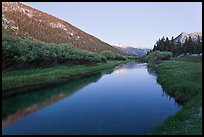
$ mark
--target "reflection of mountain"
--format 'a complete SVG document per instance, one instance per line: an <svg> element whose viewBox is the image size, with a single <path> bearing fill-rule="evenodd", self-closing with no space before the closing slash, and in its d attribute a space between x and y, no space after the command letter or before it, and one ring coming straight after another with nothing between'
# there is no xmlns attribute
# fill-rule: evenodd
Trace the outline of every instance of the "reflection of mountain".
<svg viewBox="0 0 204 137"><path fill-rule="evenodd" d="M128 47L122 47L121 45L119 46L113 45L113 47L114 47L128 55L137 56L142 56L146 54L150 49L146 48L142 48Z"/></svg>
<svg viewBox="0 0 204 137"><path fill-rule="evenodd" d="M146 66L146 63L137 63L133 61L132 62L128 62L128 63L117 66L114 70L114 73L119 74L121 74L125 72L130 69L140 68L144 68L142 67Z"/></svg>
<svg viewBox="0 0 204 137"><path fill-rule="evenodd" d="M73 94L80 89L84 87L93 82L97 82L101 77L101 73L96 73L98 74L92 74L91 76L87 76L82 78L74 79L60 85L56 85L55 87L40 89L42 90L37 90L16 96L6 97L8 98L3 98L2 105L2 118L6 118L9 114L13 113L15 113L10 116L10 118L5 119L3 123L8 123L5 121L14 118L14 121L22 117L23 116L35 111L46 106L55 102L65 97L67 97Z"/></svg>
<svg viewBox="0 0 204 137"><path fill-rule="evenodd" d="M116 69L124 68L125 69L131 69L143 67L145 65L146 67L146 63L137 63L133 61L132 62L128 62L128 63L117 66Z"/></svg>
<svg viewBox="0 0 204 137"><path fill-rule="evenodd" d="M114 72L114 73L119 74L121 74L127 71L127 69L123 68L118 68L120 69L116 69Z"/></svg>

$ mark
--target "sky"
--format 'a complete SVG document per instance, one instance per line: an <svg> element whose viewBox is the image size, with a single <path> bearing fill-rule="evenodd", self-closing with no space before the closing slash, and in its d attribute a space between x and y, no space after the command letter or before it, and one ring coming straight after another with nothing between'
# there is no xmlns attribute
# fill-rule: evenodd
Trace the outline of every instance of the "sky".
<svg viewBox="0 0 204 137"><path fill-rule="evenodd" d="M158 39L164 36L169 38L178 36L182 32L202 32L202 2L20 2L29 6L57 17L98 38L101 40L110 44L121 44L127 46L131 46L141 48L152 48Z"/></svg>

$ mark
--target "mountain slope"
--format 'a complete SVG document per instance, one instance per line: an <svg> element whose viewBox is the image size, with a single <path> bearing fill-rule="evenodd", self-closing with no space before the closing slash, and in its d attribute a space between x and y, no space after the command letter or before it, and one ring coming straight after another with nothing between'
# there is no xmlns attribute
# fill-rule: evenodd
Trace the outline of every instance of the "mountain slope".
<svg viewBox="0 0 204 137"><path fill-rule="evenodd" d="M187 38L188 40L190 36L194 42L195 41L198 39L198 35L202 41L202 32L191 32L193 33L182 32L181 34L177 36L174 40L174 42L179 43L185 43L185 41Z"/></svg>
<svg viewBox="0 0 204 137"><path fill-rule="evenodd" d="M133 55L137 56L141 56L146 54L146 53L150 50L146 48L144 49L140 48L128 47L122 47L113 45L114 47L128 55L132 55L135 56Z"/></svg>
<svg viewBox="0 0 204 137"><path fill-rule="evenodd" d="M2 32L4 33L8 33L13 35L17 35L23 37L28 37L34 39L40 40L45 42L62 43L70 43L79 48L95 52L98 52L106 50L110 50L115 52L122 53L119 50L93 36L88 34L68 23L62 20L50 15L30 7L25 5L18 2L2 2Z"/></svg>

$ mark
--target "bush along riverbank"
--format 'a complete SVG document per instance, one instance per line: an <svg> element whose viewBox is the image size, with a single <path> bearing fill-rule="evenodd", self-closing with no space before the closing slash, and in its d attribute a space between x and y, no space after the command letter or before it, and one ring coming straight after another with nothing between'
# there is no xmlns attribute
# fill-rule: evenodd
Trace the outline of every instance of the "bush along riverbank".
<svg viewBox="0 0 204 137"><path fill-rule="evenodd" d="M114 67L118 64L133 60L133 57L125 56L121 54L110 51L104 51L100 53L97 53L79 49L70 44L47 43L36 40L3 34L2 39L2 83L3 97L8 95L12 95L17 93L17 89L21 89L22 92L25 89L42 87L44 85L51 84L59 81L63 79L69 79L80 76L89 75L98 71L109 68Z"/></svg>
<svg viewBox="0 0 204 137"><path fill-rule="evenodd" d="M162 86L166 92L166 93L175 98L175 100L183 105L182 109L174 115L169 117L162 125L154 129L150 134L159 135L161 134L166 135L202 135L202 56L186 56L184 57L176 57L169 60L162 61L156 68L156 72L158 76L158 81Z"/></svg>
<svg viewBox="0 0 204 137"><path fill-rule="evenodd" d="M142 61L147 62L148 66L150 67L154 67L158 65L160 63L161 63L162 60L168 60L174 55L170 52L164 51L163 52L157 51L153 52L152 52L145 56L144 56Z"/></svg>
<svg viewBox="0 0 204 137"><path fill-rule="evenodd" d="M48 67L53 66L59 64L95 64L101 62L105 62L109 60L126 60L127 58L126 56L110 51L104 51L100 53L97 53L79 49L70 44L65 44L47 43L35 40L33 40L26 38L16 37L8 35L3 35L2 38L2 71L7 71L16 69L20 69L38 67Z"/></svg>

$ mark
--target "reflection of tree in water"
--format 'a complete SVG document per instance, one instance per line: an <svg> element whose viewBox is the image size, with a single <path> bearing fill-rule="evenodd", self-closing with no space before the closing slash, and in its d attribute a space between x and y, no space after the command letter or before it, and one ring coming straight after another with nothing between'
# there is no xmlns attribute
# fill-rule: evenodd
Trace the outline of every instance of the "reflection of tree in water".
<svg viewBox="0 0 204 137"><path fill-rule="evenodd" d="M109 74L112 74L114 70L115 69L112 68L108 69L101 71L101 76Z"/></svg>
<svg viewBox="0 0 204 137"><path fill-rule="evenodd" d="M56 96L60 95L60 97L58 100L71 95L80 89L86 86L91 83L96 82L101 78L101 73L98 73L79 78L76 78L62 83L54 86L55 87L48 87L41 89L35 90L14 96L6 97L8 98L3 98L2 105L2 118L4 118L9 114L14 112L18 110L27 108L33 105L34 104L39 104ZM54 102L57 101L57 100L53 100ZM51 103L53 103L52 100Z"/></svg>
<svg viewBox="0 0 204 137"><path fill-rule="evenodd" d="M148 73L156 77L157 77L156 72L156 68L154 67L147 66Z"/></svg>
<svg viewBox="0 0 204 137"><path fill-rule="evenodd" d="M163 92L162 96L165 97L170 101L172 98L174 100L175 104L179 106L184 104L179 100L174 98L174 96L172 94L168 93L163 90ZM162 88L163 88L163 87L162 86Z"/></svg>
<svg viewBox="0 0 204 137"><path fill-rule="evenodd" d="M168 100L171 100L172 98L175 99L175 102L179 105L181 105L182 104L180 100L177 100L174 98L173 94L171 94L171 92L168 93L163 90L163 92L162 96L164 97L164 96L168 98ZM157 78L156 69L155 67L151 67L147 66L147 69L149 73L150 74L156 77ZM162 86L162 89L164 89L162 84L158 82L158 79L157 79L157 83Z"/></svg>

